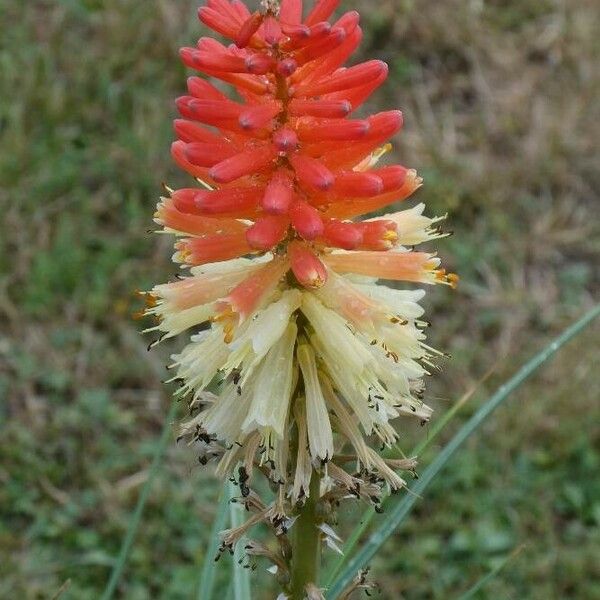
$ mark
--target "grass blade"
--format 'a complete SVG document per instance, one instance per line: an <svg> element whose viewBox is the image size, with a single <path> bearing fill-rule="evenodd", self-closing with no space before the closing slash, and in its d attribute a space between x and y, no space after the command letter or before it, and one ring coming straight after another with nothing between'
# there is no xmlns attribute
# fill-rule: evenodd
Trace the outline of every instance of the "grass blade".
<svg viewBox="0 0 600 600"><path fill-rule="evenodd" d="M175 417L177 410L177 402L172 402L171 406L168 413L158 442L155 451L152 463L145 483L142 489L135 508L129 523L129 527L123 540L117 561L113 568L109 580L101 597L101 600L110 600L113 596L124 569L147 502L152 485L161 465L171 433L171 424Z"/></svg>
<svg viewBox="0 0 600 600"><path fill-rule="evenodd" d="M541 366L565 344L578 334L600 314L600 303L571 326L527 363L506 383L497 390L460 429L447 445L424 471L421 476L410 489L410 493L406 494L390 508L388 513L355 557L351 558L342 571L332 584L326 595L328 600L335 600L338 596L350 583L358 571L366 566L389 536L394 532L410 511L417 500L439 472L443 468L458 449L480 426L491 414L501 404L517 389ZM392 503L389 498L387 504Z"/></svg>
<svg viewBox="0 0 600 600"><path fill-rule="evenodd" d="M353 530L343 548L343 555L339 557L335 564L327 571L325 578L325 587L330 586L363 535L377 514L373 507L369 506L363 513L358 524ZM436 421L432 430L429 435L416 446L409 454L411 456L420 456L429 445L433 443L446 426L460 410L471 398L483 382L490 376L494 369L491 369L487 374L461 397L440 419Z"/></svg>
<svg viewBox="0 0 600 600"><path fill-rule="evenodd" d="M485 585L499 574L511 560L515 558L525 547L525 545L521 545L512 552L493 569L468 590L457 599L460 600L468 600L474 597L475 594L482 589Z"/></svg>
<svg viewBox="0 0 600 600"><path fill-rule="evenodd" d="M214 588L214 583L218 564L214 559L217 554L220 543L219 532L225 529L227 518L229 514L228 510L230 497L228 485L224 485L221 491L216 514L214 519L208 548L205 556L198 589L197 600L211 600Z"/></svg>
<svg viewBox="0 0 600 600"><path fill-rule="evenodd" d="M234 596L235 600L251 600L249 570L242 566L244 555L244 548L245 542L243 537L236 544L234 550L233 576ZM231 527L235 528L239 527L243 524L245 519L243 507L237 503L230 503ZM233 497L237 495L238 489L233 483L229 483L229 495Z"/></svg>

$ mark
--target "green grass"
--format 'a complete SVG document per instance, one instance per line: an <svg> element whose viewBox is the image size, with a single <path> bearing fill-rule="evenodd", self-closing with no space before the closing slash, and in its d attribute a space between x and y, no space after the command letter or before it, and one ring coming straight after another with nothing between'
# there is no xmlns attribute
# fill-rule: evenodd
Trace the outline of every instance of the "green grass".
<svg viewBox="0 0 600 600"><path fill-rule="evenodd" d="M169 404L169 390L160 384L163 363L181 341L149 353L129 314L140 308L133 292L170 276L168 239L146 235L162 180L176 186L187 180L172 166L168 152L174 98L184 91L185 73L177 58L177 48L200 35L192 1L76 0L21 2L0 0L3 28L0 44L0 214L0 598L49 598L68 580L72 581L60 598L83 600L100 597L148 469ZM578 0L565 4L525 1L444 3L382 0L376 4L346 0L348 9L365 5L365 54L390 61L392 76L370 107L403 107L407 129L395 142L398 159L421 170L427 183L418 195L433 213L450 213L448 226L456 235L436 245L447 265L463 277L458 293L434 288L427 298L433 344L454 354L441 375L429 381L430 401L441 414L493 365L497 370L463 412L466 419L482 397L598 297L600 252L597 212L600 183L596 170L600 118L592 100L600 93L593 4ZM600 466L598 325L566 350L549 371L539 375L466 446L372 566L385 598L454 598L467 590L522 544L526 546L477 598L599 598L600 491L596 477ZM154 487L117 598L191 598L198 581L220 487L185 448L172 444ZM428 430L404 426L404 447L412 447ZM421 459L425 465L456 428L451 426ZM341 529L350 531L356 510L345 508L340 515ZM216 586L226 586L224 568Z"/></svg>

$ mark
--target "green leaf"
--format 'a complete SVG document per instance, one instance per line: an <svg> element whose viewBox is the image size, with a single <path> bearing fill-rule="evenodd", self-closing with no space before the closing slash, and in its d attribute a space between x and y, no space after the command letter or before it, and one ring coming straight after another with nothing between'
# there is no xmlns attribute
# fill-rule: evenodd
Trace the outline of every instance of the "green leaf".
<svg viewBox="0 0 600 600"><path fill-rule="evenodd" d="M460 410L472 397L482 383L490 376L494 369L491 369L488 373L459 399L440 419L436 421L428 436L421 441L413 450L409 455L412 456L420 456L429 445L433 443L446 426ZM355 547L377 514L373 507L368 507L359 520L358 524L354 529L348 539L343 548L343 554L337 561L328 571L325 578L326 587L330 586L344 565L348 556L350 556Z"/></svg>
<svg viewBox="0 0 600 600"><path fill-rule="evenodd" d="M342 571L331 584L326 596L328 600L335 600L339 595L351 582L358 571L366 566L387 539L399 526L434 478L448 462L459 448L512 393L517 389L541 366L565 344L578 334L600 314L600 303L571 326L527 363L486 402L477 411L461 428L446 446L423 472L421 476L405 495L398 500L397 497L390 497L386 502L389 511L356 556L348 561Z"/></svg>
<svg viewBox="0 0 600 600"><path fill-rule="evenodd" d="M235 600L251 600L249 570L243 567L245 541L242 537L235 546L234 553L233 575L234 593ZM231 525L233 529L239 527L245 522L245 516L243 506L237 503L230 503ZM237 489L233 483L229 483L229 492L231 496L237 495Z"/></svg>
<svg viewBox="0 0 600 600"><path fill-rule="evenodd" d="M521 545L512 552L494 568L456 600L468 600L474 597L477 592L481 590L484 586L501 572L509 562L519 554L525 547L525 545Z"/></svg>
<svg viewBox="0 0 600 600"><path fill-rule="evenodd" d="M228 510L230 496L228 485L224 485L221 491L218 505L211 533L209 545L205 556L199 585L197 599L200 600L211 600L214 588L214 583L218 564L214 559L217 553L220 544L219 533L226 527L226 523L229 511Z"/></svg>
<svg viewBox="0 0 600 600"><path fill-rule="evenodd" d="M172 402L170 409L167 416L157 445L155 451L152 463L145 483L142 489L135 508L129 523L128 529L122 543L119 555L111 573L109 580L102 595L101 600L110 600L114 594L123 572L141 520L154 480L161 466L168 442L170 438L171 426L177 411L177 402Z"/></svg>

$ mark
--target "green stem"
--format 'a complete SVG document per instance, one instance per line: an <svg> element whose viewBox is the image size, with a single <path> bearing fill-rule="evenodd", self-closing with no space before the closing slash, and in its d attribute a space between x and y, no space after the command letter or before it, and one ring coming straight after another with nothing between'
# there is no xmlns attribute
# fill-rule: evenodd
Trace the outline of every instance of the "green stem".
<svg viewBox="0 0 600 600"><path fill-rule="evenodd" d="M318 473L313 471L310 487L310 495L300 512L293 529L293 537L291 571L291 600L303 600L306 596L305 588L307 584L312 583L318 586L318 582L321 559L320 530L318 528L318 521L317 508L320 490L320 477Z"/></svg>

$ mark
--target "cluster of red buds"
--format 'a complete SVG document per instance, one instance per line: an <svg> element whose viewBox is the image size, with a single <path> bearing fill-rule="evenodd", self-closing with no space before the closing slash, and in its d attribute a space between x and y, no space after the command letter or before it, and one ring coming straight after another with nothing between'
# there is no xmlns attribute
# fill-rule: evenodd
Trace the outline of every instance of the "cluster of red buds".
<svg viewBox="0 0 600 600"><path fill-rule="evenodd" d="M179 140L173 144L172 155L182 168L208 185L210 189L185 188L172 193L172 206L180 218L192 222L191 216L201 216L194 231L203 237L180 242L183 260L196 265L274 249L285 241L301 241L288 247L292 270L301 284L311 287L325 283L326 270L317 256L324 248L380 252L396 246L398 224L390 218L350 223L351 218L375 211L407 197L422 183L414 171L398 165L377 168L374 163L387 148L379 148L403 126L401 111L382 112L362 119L351 116L385 80L389 69L383 61L373 60L348 68L341 68L360 43L362 36L358 12L348 12L331 25L327 20L339 4L338 0L319 1L302 23L302 3L298 0L283 0L277 14L275 6L252 14L240 1L212 0L198 11L201 21L235 43L226 46L211 38L201 38L195 48L182 48L180 57L188 67L233 85L241 101L232 100L205 79L189 77L188 94L176 100L183 119L174 123ZM197 123L217 128L215 132Z"/></svg>

